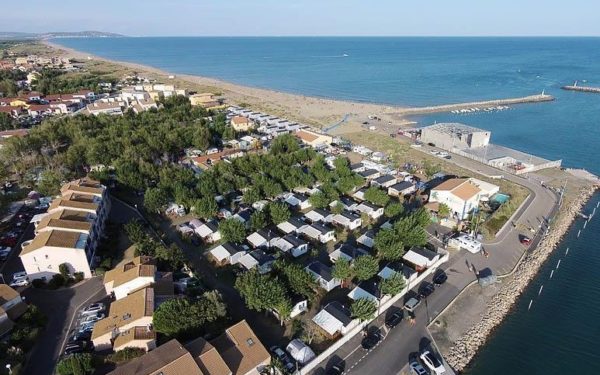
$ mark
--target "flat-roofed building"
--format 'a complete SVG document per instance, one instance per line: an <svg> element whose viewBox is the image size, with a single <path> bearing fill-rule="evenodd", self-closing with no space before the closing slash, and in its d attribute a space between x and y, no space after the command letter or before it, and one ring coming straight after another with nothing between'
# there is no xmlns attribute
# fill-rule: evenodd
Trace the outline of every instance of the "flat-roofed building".
<svg viewBox="0 0 600 375"><path fill-rule="evenodd" d="M486 130L480 129L459 123L438 123L421 129L421 141L425 143L431 143L438 147L451 151L456 148L461 150L465 149L483 147L488 145L490 140L491 132Z"/></svg>

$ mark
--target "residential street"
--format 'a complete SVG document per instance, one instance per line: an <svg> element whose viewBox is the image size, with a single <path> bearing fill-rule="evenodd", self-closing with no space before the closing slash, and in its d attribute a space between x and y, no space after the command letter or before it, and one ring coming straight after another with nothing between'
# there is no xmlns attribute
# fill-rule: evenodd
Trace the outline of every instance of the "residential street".
<svg viewBox="0 0 600 375"><path fill-rule="evenodd" d="M340 363L347 373L358 374L375 374L388 375L397 374L407 365L410 354L421 350L424 344L430 340L426 326L445 308L450 304L463 289L478 278L471 267L477 271L488 268L496 275L508 274L514 268L526 249L519 241L520 232L513 226L509 224L500 232L495 240L484 244L484 248L490 254L487 258L480 254L472 254L464 250L451 252L450 261L442 266L448 276L447 282L440 287L417 308L415 325L404 322L390 331L380 345L366 355L360 344L362 337L355 337L339 349L335 354L324 361L314 373L323 373L324 369ZM503 175L506 179L527 187L532 193L514 217L514 222L538 229L544 220L554 216L558 207L558 198L555 193L541 186L539 182L516 176L453 154L450 162L475 172L490 175ZM527 233L533 240L529 249L535 249L541 238L544 230L539 230L536 234ZM377 319L376 326L381 326L390 310ZM405 301L401 300L396 305L399 309ZM429 152L425 147L422 152Z"/></svg>

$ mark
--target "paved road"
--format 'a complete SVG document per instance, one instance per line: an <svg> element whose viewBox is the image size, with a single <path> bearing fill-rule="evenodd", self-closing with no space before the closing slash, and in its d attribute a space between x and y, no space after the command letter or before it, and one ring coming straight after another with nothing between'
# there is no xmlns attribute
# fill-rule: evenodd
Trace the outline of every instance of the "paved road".
<svg viewBox="0 0 600 375"><path fill-rule="evenodd" d="M469 170L487 175L503 175L508 180L526 187L532 192L522 207L514 216L514 221L525 226L540 229L536 234L521 232L511 225L507 225L498 235L495 240L484 245L486 251L490 254L487 258L479 254L472 254L463 250L450 258L449 262L442 266L448 276L448 281L440 287L417 308L415 325L404 323L388 332L386 338L374 349L366 354L360 346L361 337L355 337L339 349L335 354L324 361L314 373L323 373L325 369L336 364L342 364L348 374L398 374L406 365L411 354L420 351L430 340L426 326L468 285L477 279L476 272L488 267L494 274L502 275L510 272L515 266L526 249L520 244L520 235L526 234L534 239L529 249L535 249L546 227L540 228L541 224L557 212L558 198L555 193L541 186L539 182L510 174L457 155L452 155L451 162ZM377 319L372 325L381 326L386 315L391 313L394 308L399 309L404 301L402 300ZM424 146L422 151L427 153L432 149Z"/></svg>
<svg viewBox="0 0 600 375"><path fill-rule="evenodd" d="M45 375L52 374L62 350L66 336L69 332L76 312L84 305L106 297L101 278L97 277L85 281L76 287L54 290L28 288L22 293L28 302L36 305L49 319L45 330L32 350L28 361L23 373L30 375Z"/></svg>

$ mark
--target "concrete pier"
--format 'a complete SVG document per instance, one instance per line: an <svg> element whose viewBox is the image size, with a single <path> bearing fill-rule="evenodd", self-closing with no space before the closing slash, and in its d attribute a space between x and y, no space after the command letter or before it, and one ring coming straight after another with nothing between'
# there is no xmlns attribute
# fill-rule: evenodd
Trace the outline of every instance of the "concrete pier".
<svg viewBox="0 0 600 375"><path fill-rule="evenodd" d="M562 89L565 90L572 91L576 91L590 93L596 93L600 94L600 87L580 86L574 85L570 85L572 86L563 86Z"/></svg>
<svg viewBox="0 0 600 375"><path fill-rule="evenodd" d="M397 113L401 115L414 115L443 112L449 112L456 110L474 108L487 108L519 104L531 103L546 102L555 100L554 96L543 94L529 96L516 98L500 99L466 103L460 103L435 106L419 107L403 109Z"/></svg>

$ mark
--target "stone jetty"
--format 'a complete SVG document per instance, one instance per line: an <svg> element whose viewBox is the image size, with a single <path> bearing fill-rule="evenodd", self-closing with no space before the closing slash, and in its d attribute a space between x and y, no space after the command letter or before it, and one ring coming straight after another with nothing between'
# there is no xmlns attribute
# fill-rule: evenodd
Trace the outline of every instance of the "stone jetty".
<svg viewBox="0 0 600 375"><path fill-rule="evenodd" d="M499 325L522 293L567 232L580 211L599 186L592 187L584 188L574 202L567 207L563 206L564 210L553 225L552 229L535 250L525 256L504 285L488 304L486 310L481 319L457 340L446 356L447 363L459 373L466 368L497 325Z"/></svg>
<svg viewBox="0 0 600 375"><path fill-rule="evenodd" d="M566 86L560 87L564 90L572 91L576 91L590 93L596 93L600 94L600 87L581 86L575 85L569 85L571 86Z"/></svg>
<svg viewBox="0 0 600 375"><path fill-rule="evenodd" d="M408 108L397 111L398 115L416 115L432 113L449 112L456 110L474 108L487 108L520 104L531 103L546 102L556 100L553 96L545 94L540 94L529 96L516 98L500 99L467 103L462 103L433 106Z"/></svg>

